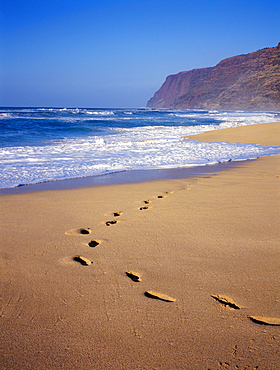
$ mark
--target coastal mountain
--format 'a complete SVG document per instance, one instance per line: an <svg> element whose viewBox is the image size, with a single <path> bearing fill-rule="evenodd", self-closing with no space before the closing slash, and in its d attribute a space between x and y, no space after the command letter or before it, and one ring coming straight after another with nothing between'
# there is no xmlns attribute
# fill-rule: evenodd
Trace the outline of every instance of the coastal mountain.
<svg viewBox="0 0 280 370"><path fill-rule="evenodd" d="M263 49L247 54L231 57L223 60L213 67L195 69L178 73L173 75L169 75L161 87L147 103L147 107L158 108L186 109L191 108L233 110L280 110L280 42L277 47Z"/></svg>

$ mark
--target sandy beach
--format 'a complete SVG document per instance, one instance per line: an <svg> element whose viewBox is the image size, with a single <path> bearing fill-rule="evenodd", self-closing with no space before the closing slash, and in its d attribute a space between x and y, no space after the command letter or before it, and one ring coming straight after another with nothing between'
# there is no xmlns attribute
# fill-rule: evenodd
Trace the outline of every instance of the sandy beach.
<svg viewBox="0 0 280 370"><path fill-rule="evenodd" d="M279 272L280 268L280 233L279 222L280 196L280 156L276 155L244 162L224 171L198 175L192 178L154 181L128 184L90 187L78 189L45 191L11 195L1 195L1 251L0 258L1 280L1 369L188 369L193 370L240 369L279 370L280 316ZM196 140L246 142L280 146L280 123L270 123L215 131L191 137Z"/></svg>

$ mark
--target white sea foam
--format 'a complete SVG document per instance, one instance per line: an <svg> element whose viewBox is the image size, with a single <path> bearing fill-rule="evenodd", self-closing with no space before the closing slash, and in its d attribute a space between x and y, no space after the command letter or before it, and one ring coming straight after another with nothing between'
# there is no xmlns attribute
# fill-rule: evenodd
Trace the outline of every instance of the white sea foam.
<svg viewBox="0 0 280 370"><path fill-rule="evenodd" d="M67 129L67 122L82 122L86 120L91 121L103 119L106 132L103 136L90 136L51 141L43 146L11 146L0 148L0 187L12 187L21 184L27 184L62 179L96 175L127 170L140 169L183 167L209 164L233 160L242 160L267 155L280 154L280 148L272 146L263 146L255 144L205 143L184 139L186 137L206 131L258 123L279 121L279 113L265 112L177 111L165 111L144 109L140 110L112 110L69 108L40 108L34 112L34 109L25 109L20 112L0 112L6 118L10 118L10 115L19 116L24 112L26 118L33 120L38 112L45 112L39 119L48 119L46 113L53 113L60 121L64 121ZM120 125L119 122L129 122Z"/></svg>
<svg viewBox="0 0 280 370"><path fill-rule="evenodd" d="M1 179L1 187L9 187L16 186L20 183L34 183L44 181L95 175L126 170L180 167L209 164L231 160L239 160L279 153L279 148L271 146L262 146L254 144L204 143L185 140L183 136L188 132L194 132L198 128L176 127L145 127L126 130L120 135L111 135L101 138L94 137L83 139L66 139L61 142L44 147L36 146L7 148L0 150L1 168L3 175Z"/></svg>
<svg viewBox="0 0 280 370"><path fill-rule="evenodd" d="M87 110L83 112L90 115L106 116L111 115L109 116L114 115L114 112L112 111L93 111Z"/></svg>
<svg viewBox="0 0 280 370"><path fill-rule="evenodd" d="M12 117L12 114L10 113L0 113L0 119L6 119Z"/></svg>
<svg viewBox="0 0 280 370"><path fill-rule="evenodd" d="M218 122L220 121L220 128L224 128L240 126L244 125L261 123L268 122L275 122L279 116L279 112L254 112L234 111L230 112L218 111L213 110L203 114L203 117L199 111L193 112L183 112L175 113L173 112L169 114L176 117L195 119L201 120L202 117L204 121L207 120L211 120L213 119Z"/></svg>

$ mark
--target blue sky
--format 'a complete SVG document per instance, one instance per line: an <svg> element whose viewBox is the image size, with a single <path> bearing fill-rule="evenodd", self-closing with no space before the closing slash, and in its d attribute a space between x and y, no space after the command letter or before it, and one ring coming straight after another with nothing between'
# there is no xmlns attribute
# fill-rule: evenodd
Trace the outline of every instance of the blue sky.
<svg viewBox="0 0 280 370"><path fill-rule="evenodd" d="M280 1L258 0L84 0L0 0L0 106L104 107L143 107L169 74L191 69L213 66L223 59L232 56L251 52L266 47L276 46L280 40Z"/></svg>

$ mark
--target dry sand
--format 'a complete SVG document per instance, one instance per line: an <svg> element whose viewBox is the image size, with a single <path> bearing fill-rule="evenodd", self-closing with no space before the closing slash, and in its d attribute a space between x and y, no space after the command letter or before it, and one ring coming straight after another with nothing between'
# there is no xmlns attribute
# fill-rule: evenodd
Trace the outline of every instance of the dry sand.
<svg viewBox="0 0 280 370"><path fill-rule="evenodd" d="M151 182L1 196L1 252L0 257L1 279L1 356L3 369L212 369L279 369L280 313L279 295L280 247L279 212L280 156L272 156L242 163L236 168L188 179L155 181ZM280 144L280 136L270 135L271 130L279 130L280 124L268 124L211 132L211 140L251 140L268 144Z"/></svg>
<svg viewBox="0 0 280 370"><path fill-rule="evenodd" d="M193 138L200 141L205 142L210 142L223 141L245 143L257 143L263 145L279 145L280 137L280 127L279 123L267 123L265 124L261 124L242 126L220 130L209 131L202 134L194 135Z"/></svg>

